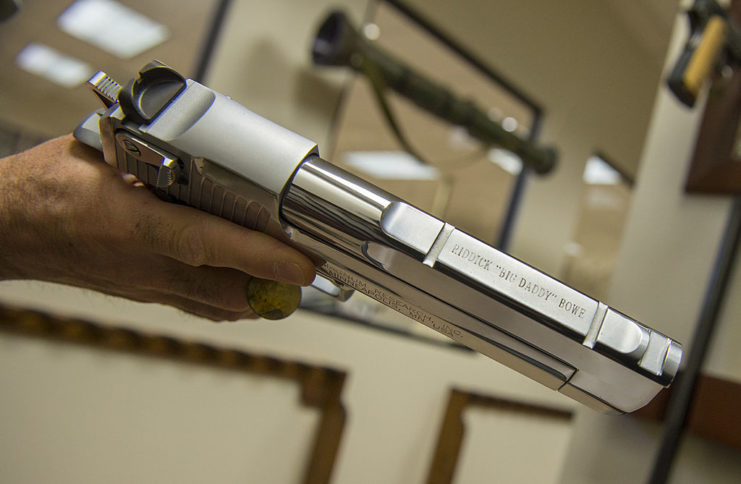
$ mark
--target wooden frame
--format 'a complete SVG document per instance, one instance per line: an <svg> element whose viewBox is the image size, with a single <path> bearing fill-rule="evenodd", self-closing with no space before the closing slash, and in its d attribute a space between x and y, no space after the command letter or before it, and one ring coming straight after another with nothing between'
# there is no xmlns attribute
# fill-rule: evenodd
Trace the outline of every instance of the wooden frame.
<svg viewBox="0 0 741 484"><path fill-rule="evenodd" d="M718 75L713 78L685 187L686 191L693 192L724 194L741 194L741 69L733 69L731 76ZM731 17L741 20L741 1L733 1L729 12Z"/></svg>
<svg viewBox="0 0 741 484"><path fill-rule="evenodd" d="M566 420L572 419L573 412L555 408L504 399L478 394L457 389L451 389L448 403L437 440L433 459L426 480L427 484L450 484L453 480L465 432L463 417L464 412L470 407L480 407L521 412L525 414L544 416L551 418Z"/></svg>
<svg viewBox="0 0 741 484"><path fill-rule="evenodd" d="M54 340L59 342L91 346L102 349L125 352L146 357L165 358L181 362L290 380L299 385L302 405L317 409L320 413L319 423L313 440L312 450L306 465L301 482L305 484L326 484L330 481L343 431L346 415L341 396L346 374L338 370L221 347L128 329L102 325L79 319L63 318L42 312L12 307L0 304L0 330L11 333Z"/></svg>

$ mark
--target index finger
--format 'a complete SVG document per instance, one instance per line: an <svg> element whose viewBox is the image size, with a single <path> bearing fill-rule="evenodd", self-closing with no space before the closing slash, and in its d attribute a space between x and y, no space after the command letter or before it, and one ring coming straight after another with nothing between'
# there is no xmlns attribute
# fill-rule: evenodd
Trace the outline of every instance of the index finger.
<svg viewBox="0 0 741 484"><path fill-rule="evenodd" d="M256 277L305 286L311 284L315 276L315 268L313 262L301 252L266 234L240 226L221 218L193 208L164 202L152 197L148 201L135 225L135 237L154 251L193 266L227 267L239 270Z"/></svg>

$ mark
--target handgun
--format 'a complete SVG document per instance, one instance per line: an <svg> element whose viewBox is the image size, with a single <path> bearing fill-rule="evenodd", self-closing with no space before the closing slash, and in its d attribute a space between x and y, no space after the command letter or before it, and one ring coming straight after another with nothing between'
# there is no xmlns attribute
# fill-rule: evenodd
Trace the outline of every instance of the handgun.
<svg viewBox="0 0 741 484"><path fill-rule="evenodd" d="M101 71L88 82L106 106L90 114L74 131L77 139L102 151L105 162L135 176L162 198L200 209L250 229L262 231L288 243L318 261L318 283L332 283L325 289L342 299L355 290L575 400L601 411L623 413L639 409L672 381L681 363L681 344L429 214L322 159L315 143L254 113L237 102L155 61L147 65L123 87Z"/></svg>

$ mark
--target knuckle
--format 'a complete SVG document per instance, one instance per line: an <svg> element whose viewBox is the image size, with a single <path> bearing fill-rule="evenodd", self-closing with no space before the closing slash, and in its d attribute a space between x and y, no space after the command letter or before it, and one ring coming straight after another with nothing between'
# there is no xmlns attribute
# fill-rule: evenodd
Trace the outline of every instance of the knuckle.
<svg viewBox="0 0 741 484"><path fill-rule="evenodd" d="M189 265L197 267L206 265L210 259L209 249L202 234L197 228L192 227L188 227L172 235L172 252L177 259Z"/></svg>
<svg viewBox="0 0 741 484"><path fill-rule="evenodd" d="M158 200L151 200L141 206L137 212L131 217L133 219L131 231L134 240L140 243L149 250L169 257L191 266L197 266L207 265L214 255L213 253L214 248L209 246L208 228L205 224L189 222L181 219L173 220L173 215L162 212L157 205L164 203Z"/></svg>

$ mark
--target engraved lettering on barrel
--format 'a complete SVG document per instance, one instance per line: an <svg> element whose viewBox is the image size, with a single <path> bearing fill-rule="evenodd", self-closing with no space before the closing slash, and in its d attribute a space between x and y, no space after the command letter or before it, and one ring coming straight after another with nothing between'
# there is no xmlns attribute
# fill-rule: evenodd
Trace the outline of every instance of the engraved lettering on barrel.
<svg viewBox="0 0 741 484"><path fill-rule="evenodd" d="M516 283L518 275L507 269L502 267L501 265L496 265L496 269L498 272L498 277L512 283Z"/></svg>
<svg viewBox="0 0 741 484"><path fill-rule="evenodd" d="M572 314L580 318L583 318L586 312L586 309L563 298L561 298L559 303L559 307L567 312Z"/></svg>
<svg viewBox="0 0 741 484"><path fill-rule="evenodd" d="M450 325L423 310L408 304L395 295L360 278L356 277L350 273L329 264L322 265L323 272L334 280L352 287L357 290L367 295L381 303L453 339L460 339L463 333L453 325Z"/></svg>
<svg viewBox="0 0 741 484"><path fill-rule="evenodd" d="M485 270L489 270L492 263L490 259L485 258L481 255L472 250L458 244L455 244L451 251L455 255Z"/></svg>
<svg viewBox="0 0 741 484"><path fill-rule="evenodd" d="M523 277L520 281L518 285L519 288L539 298L541 298L548 302L552 298L556 299L557 295L550 290L536 283L529 281Z"/></svg>
<svg viewBox="0 0 741 484"><path fill-rule="evenodd" d="M462 334L460 330L440 321L431 321L430 326L431 328L448 337L454 339L459 339Z"/></svg>

